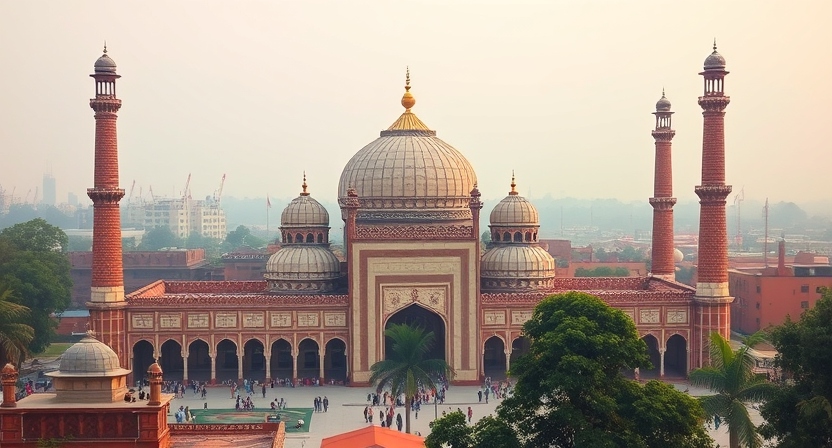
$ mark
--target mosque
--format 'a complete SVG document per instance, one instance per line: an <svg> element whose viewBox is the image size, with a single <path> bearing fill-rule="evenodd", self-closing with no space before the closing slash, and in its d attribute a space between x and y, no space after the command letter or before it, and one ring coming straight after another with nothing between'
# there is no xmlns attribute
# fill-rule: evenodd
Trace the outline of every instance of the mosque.
<svg viewBox="0 0 832 448"><path fill-rule="evenodd" d="M354 154L341 173L337 196L343 222L346 262L341 263L329 249L330 215L310 194L305 175L300 194L282 211L280 231L283 247L271 256L261 281L157 281L126 296L124 292L118 203L125 193L119 186L116 120L122 101L116 97L117 66L105 50L94 66L95 96L89 103L95 112L95 181L88 193L94 204L92 288L88 304L92 331L117 354L120 362L138 381L157 359L166 377L218 382L247 378L312 383L367 385L371 367L390 351L382 334L391 323L414 322L435 333L437 341L429 356L445 359L455 371L454 383L477 384L486 376L503 376L517 356L529 348L521 330L537 303L547 295L574 290L594 294L631 317L649 349L654 369L641 376L682 376L708 362L707 339L713 331L729 336L731 298L728 293L725 200L732 188L725 184L723 122L729 99L724 93L725 61L715 48L703 64L704 92L699 99L704 118L702 183L694 188L701 200L699 265L696 289L674 282L671 144L673 136L671 104L663 94L656 106L655 158L653 262L650 276L626 278L557 278L554 259L538 245L539 219L535 206L519 194L513 177L506 197L489 212L492 242L482 254L479 223L482 204L475 170L462 153L441 138L412 111L416 103L408 74L401 103L405 111L374 140Z"/></svg>

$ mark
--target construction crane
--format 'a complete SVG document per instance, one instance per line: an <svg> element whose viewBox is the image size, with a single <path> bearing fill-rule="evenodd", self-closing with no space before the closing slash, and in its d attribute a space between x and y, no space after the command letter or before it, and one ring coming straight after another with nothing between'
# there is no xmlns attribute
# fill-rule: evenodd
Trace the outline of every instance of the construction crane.
<svg viewBox="0 0 832 448"><path fill-rule="evenodd" d="M185 187L183 191L183 200L186 199L190 199L189 186L191 179L191 173L189 173L186 182Z"/></svg>
<svg viewBox="0 0 832 448"><path fill-rule="evenodd" d="M128 197L127 201L128 205L130 204L133 193L136 183L136 182L137 181L133 180Z"/></svg>
<svg viewBox="0 0 832 448"><path fill-rule="evenodd" d="M223 192L224 184L226 178L226 174L223 174L222 178L221 179L221 183L219 188L214 199L215 199L216 204L219 206L221 202L222 192Z"/></svg>
<svg viewBox="0 0 832 448"><path fill-rule="evenodd" d="M31 188L27 191L25 198L24 196L23 204L28 204L29 196L30 195L32 191Z"/></svg>
<svg viewBox="0 0 832 448"><path fill-rule="evenodd" d="M155 197L153 193L152 186L152 185L149 186L149 190L151 197L151 203L155 203Z"/></svg>
<svg viewBox="0 0 832 448"><path fill-rule="evenodd" d="M38 203L39 189L39 187L37 187L36 186L35 191L32 204L36 207Z"/></svg>
<svg viewBox="0 0 832 448"><path fill-rule="evenodd" d="M735 243L738 250L742 248L743 239L741 231L741 204L744 200L744 186L737 195L736 193L734 200L734 204L736 208L737 216L737 230L735 238Z"/></svg>

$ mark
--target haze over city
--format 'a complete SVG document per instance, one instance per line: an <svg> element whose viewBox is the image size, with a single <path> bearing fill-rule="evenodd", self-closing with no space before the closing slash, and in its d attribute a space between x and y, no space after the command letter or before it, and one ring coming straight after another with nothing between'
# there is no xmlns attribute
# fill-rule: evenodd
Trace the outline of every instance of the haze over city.
<svg viewBox="0 0 832 448"><path fill-rule="evenodd" d="M726 114L727 182L748 199L804 202L831 200L824 184L830 160L825 132L831 118L821 105L832 103L832 55L820 46L832 41L832 31L824 18L832 16L832 2L813 1L796 6L773 2L571 2L419 1L397 2L359 0L348 2L78 2L5 2L0 5L0 54L5 68L0 86L0 185L20 195L40 185L45 171L56 176L59 202L92 186L94 123L88 101L94 94L91 72L106 39L109 54L118 63L118 95L124 102L118 118L121 186L128 189L134 179L147 196L151 185L157 196L180 196L189 172L194 198L212 194L226 173L225 196L288 198L298 194L304 169L314 197L334 202L340 172L351 156L400 116L405 68L410 66L416 114L440 136L461 151L474 166L484 198L504 197L514 168L520 193L534 197L611 198L646 201L653 189L653 111L664 87L673 107L674 194L682 201L696 200L693 188L700 180L702 117L696 98L703 92L699 72L716 36L719 51L727 60L726 94L732 98Z"/></svg>

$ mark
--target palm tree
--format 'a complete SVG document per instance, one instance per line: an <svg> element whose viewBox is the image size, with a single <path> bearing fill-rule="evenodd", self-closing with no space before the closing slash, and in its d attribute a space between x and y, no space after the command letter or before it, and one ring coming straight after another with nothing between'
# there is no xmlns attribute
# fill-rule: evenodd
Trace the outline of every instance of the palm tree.
<svg viewBox="0 0 832 448"><path fill-rule="evenodd" d="M392 324L385 331L384 335L392 340L392 351L386 354L388 358L371 365L372 373L369 382L379 388L390 385L394 398L403 392L405 396L405 410L406 432L410 434L410 413L413 399L419 391L419 387L436 388L433 377L440 374L451 377L454 373L450 366L442 359L423 359L426 354L434 344L435 336L433 332L425 332L424 328L403 324Z"/></svg>
<svg viewBox="0 0 832 448"><path fill-rule="evenodd" d="M693 385L706 387L716 394L699 398L707 415L718 416L729 428L729 448L747 447L752 448L762 447L762 440L749 416L746 403L769 399L776 387L762 376L754 373L755 360L749 351L750 345L747 344L735 351L730 347L729 342L718 333L714 332L710 337L710 365L690 372L690 380ZM758 336L752 336L746 342L759 340Z"/></svg>
<svg viewBox="0 0 832 448"><path fill-rule="evenodd" d="M22 322L29 315L29 308L12 301L13 297L13 292L6 284L0 284L0 362L13 361L20 363L28 352L28 346L34 337L34 331L32 327Z"/></svg>

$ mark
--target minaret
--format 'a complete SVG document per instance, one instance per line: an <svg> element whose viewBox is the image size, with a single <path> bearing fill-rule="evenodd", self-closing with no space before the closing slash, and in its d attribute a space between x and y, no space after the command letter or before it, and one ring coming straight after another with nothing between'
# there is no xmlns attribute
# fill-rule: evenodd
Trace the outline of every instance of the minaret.
<svg viewBox="0 0 832 448"><path fill-rule="evenodd" d="M91 329L99 340L110 346L117 355L122 366L128 366L125 333L125 308L119 202L126 192L119 187L119 174L117 140L117 113L122 103L116 96L116 80L121 77L116 74L116 63L107 55L106 43L104 53L94 64L94 74L90 75L95 81L95 98L90 100L90 106L95 112L95 126L94 187L86 191L93 203L93 248L91 298L87 305L90 311Z"/></svg>
<svg viewBox="0 0 832 448"><path fill-rule="evenodd" d="M654 193L649 202L653 208L652 261L652 275L675 281L674 244L674 230L673 207L676 202L672 189L672 171L671 154L672 140L675 134L671 124L671 102L666 98L663 90L661 99L656 103L656 127L651 133L655 140L655 156Z"/></svg>
<svg viewBox="0 0 832 448"><path fill-rule="evenodd" d="M729 295L728 282L726 200L732 189L725 182L724 112L731 99L724 94L724 78L728 73L725 69L725 59L718 53L715 41L713 51L705 60L702 75L704 79L704 95L697 100L703 111L702 181L694 190L700 199L699 250L695 299L696 313L694 320L695 339L692 343L700 345L694 348L694 362L698 361L700 366L708 364L708 348L710 333L719 332L725 339L730 338L730 303L734 300Z"/></svg>

